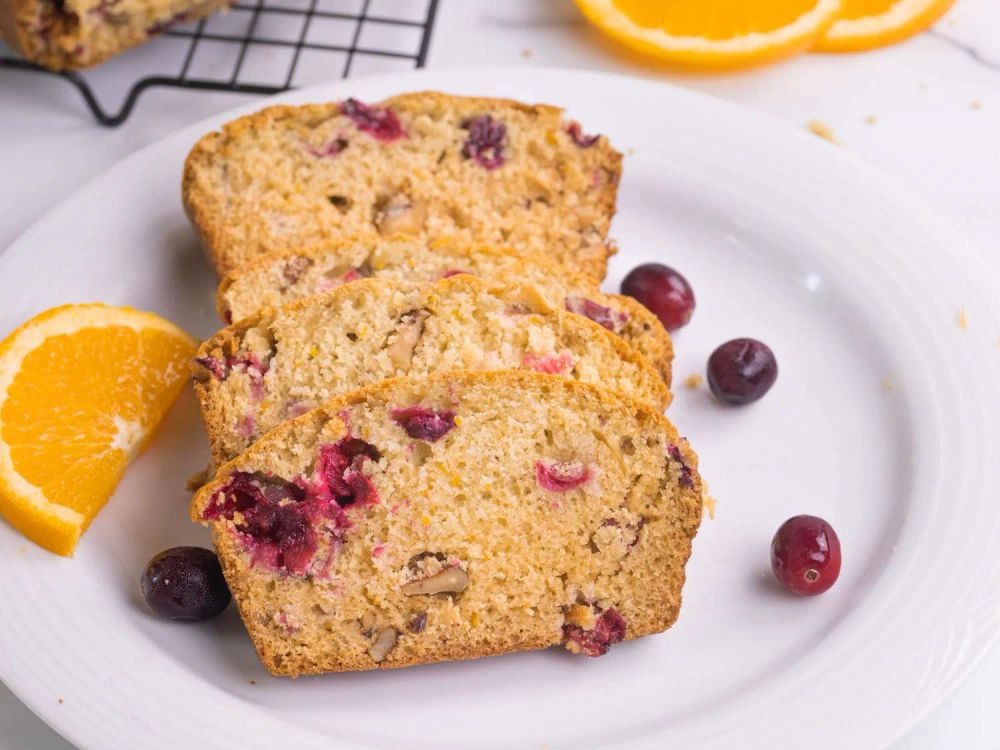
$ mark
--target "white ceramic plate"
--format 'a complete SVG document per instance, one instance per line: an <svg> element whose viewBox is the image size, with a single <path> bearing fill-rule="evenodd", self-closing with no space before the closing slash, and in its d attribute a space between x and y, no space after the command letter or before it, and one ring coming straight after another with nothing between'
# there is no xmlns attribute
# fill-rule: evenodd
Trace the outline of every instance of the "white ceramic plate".
<svg viewBox="0 0 1000 750"><path fill-rule="evenodd" d="M187 521L184 479L205 464L207 452L192 397L183 398L152 448L133 467L70 561L37 549L0 522L0 677L52 727L83 748L298 748L724 747L803 744L813 748L875 748L896 737L942 700L974 664L998 632L998 521L1000 381L998 290L984 288L971 250L934 215L836 148L736 107L666 85L598 74L518 68L408 74L342 82L281 97L290 102L381 96L422 88L558 103L628 153L614 233L622 245L606 285L612 290L635 263L659 259L683 269L699 297L695 317L675 339L677 395L670 414L698 451L719 510L697 537L680 622L665 634L617 646L601 660L576 659L558 650L396 671L288 680L269 678L259 665L233 609L208 624L182 625L157 620L145 609L136 584L145 562L164 547L207 542L207 534ZM0 258L0 328L4 332L45 307L71 301L101 301L153 309L202 336L214 330L213 281L178 202L182 159L198 136L229 118L220 116L137 153L55 209ZM798 600L777 589L767 568L770 537L783 519L802 512L823 515L837 527L845 550L842 580L822 598ZM720 342L743 334L762 338L777 352L781 376L768 397L750 408L726 409L680 384Z"/></svg>

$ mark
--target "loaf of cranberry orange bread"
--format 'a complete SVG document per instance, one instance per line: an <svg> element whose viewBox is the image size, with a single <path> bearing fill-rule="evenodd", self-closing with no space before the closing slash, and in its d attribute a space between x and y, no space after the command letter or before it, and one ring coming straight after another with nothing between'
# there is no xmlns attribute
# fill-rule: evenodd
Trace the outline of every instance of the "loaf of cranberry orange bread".
<svg viewBox="0 0 1000 750"><path fill-rule="evenodd" d="M551 303L590 318L618 335L640 352L657 368L666 385L670 386L673 354L670 336L655 315L631 297L601 293L587 276L567 270L535 254L523 253L507 247L473 246L452 240L441 240L431 244L409 238L395 238L387 240L343 240L318 245L307 251L289 251L262 257L222 278L217 297L219 315L228 323L252 315L264 307L281 305L365 277L387 278L427 282L461 273L512 283L529 283L537 286Z"/></svg>
<svg viewBox="0 0 1000 750"><path fill-rule="evenodd" d="M695 454L659 410L614 391L550 375L515 371L461 372L384 381L340 397L274 430L218 472L192 499L192 519L210 525L225 575L262 662L276 676L387 668L564 645L571 651L597 657L617 642L666 630L678 617L686 565L702 514L702 492Z"/></svg>
<svg viewBox="0 0 1000 750"><path fill-rule="evenodd" d="M622 158L603 137L583 135L579 124L565 119L560 108L496 99L456 97L434 92L402 94L371 106L351 99L336 103L271 107L232 122L201 139L188 156L183 179L183 201L215 268L224 274L261 254L288 249L306 249L341 236L386 237L402 233L425 239L453 236L474 243L505 243L544 255L600 281L610 251L607 236L615 205Z"/></svg>
<svg viewBox="0 0 1000 750"><path fill-rule="evenodd" d="M127 49L142 43L159 34L175 23L196 20L230 5L233 0L0 0L0 36L13 48L30 61L54 71L83 69L97 64Z"/></svg>
<svg viewBox="0 0 1000 750"><path fill-rule="evenodd" d="M459 369L531 369L601 384L625 392L661 410L669 404L670 393L646 359L600 325L551 305L531 286L508 287L465 274L426 285L383 279L366 279L265 312L223 330L201 345L192 368L215 465L230 460L275 426L316 406L333 396L390 377Z"/></svg>

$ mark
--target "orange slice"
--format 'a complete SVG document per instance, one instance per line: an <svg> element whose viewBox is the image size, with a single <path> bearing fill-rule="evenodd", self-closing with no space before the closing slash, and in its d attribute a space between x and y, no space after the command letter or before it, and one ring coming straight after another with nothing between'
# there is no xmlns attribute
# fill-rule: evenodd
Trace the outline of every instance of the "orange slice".
<svg viewBox="0 0 1000 750"><path fill-rule="evenodd" d="M700 70L714 70L744 68L778 60L810 48L834 21L841 6L840 0L575 0L583 14L601 30L630 47L679 67Z"/></svg>
<svg viewBox="0 0 1000 750"><path fill-rule="evenodd" d="M928 28L953 6L955 0L843 0L843 8L836 21L814 47L817 51L840 52L860 51L888 45L900 41Z"/></svg>
<svg viewBox="0 0 1000 750"><path fill-rule="evenodd" d="M91 304L60 306L36 316L0 342L0 513L19 531L40 546L62 555L71 555L83 531L108 500L123 475L127 462L142 450L187 381L188 362L196 350L196 341L171 323L155 315L127 308Z"/></svg>

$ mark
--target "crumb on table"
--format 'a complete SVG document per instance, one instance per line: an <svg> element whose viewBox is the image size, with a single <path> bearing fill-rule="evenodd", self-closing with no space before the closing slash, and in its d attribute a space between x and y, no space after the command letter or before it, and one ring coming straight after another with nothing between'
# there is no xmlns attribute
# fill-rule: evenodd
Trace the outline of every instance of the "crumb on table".
<svg viewBox="0 0 1000 750"><path fill-rule="evenodd" d="M970 105L971 109L976 110L978 110L977 111L982 109L982 102L979 100L975 100L970 103Z"/></svg>
<svg viewBox="0 0 1000 750"><path fill-rule="evenodd" d="M524 48L521 52L522 58L526 59L530 59L533 54L533 50L529 48Z"/></svg>
<svg viewBox="0 0 1000 750"><path fill-rule="evenodd" d="M957 322L959 328L964 331L968 329L968 322L966 312L963 307L959 312Z"/></svg>
<svg viewBox="0 0 1000 750"><path fill-rule="evenodd" d="M689 389L695 390L701 387L704 382L704 378L700 374L692 373L685 378L684 385Z"/></svg>
<svg viewBox="0 0 1000 750"><path fill-rule="evenodd" d="M819 120L814 119L807 123L807 129L814 134L833 144L838 143L834 130L827 124Z"/></svg>
<svg viewBox="0 0 1000 750"><path fill-rule="evenodd" d="M703 497L703 506L710 519L714 521L716 512L717 502L714 498L706 494Z"/></svg>
<svg viewBox="0 0 1000 750"><path fill-rule="evenodd" d="M893 377L887 375L882 379L881 384L883 389L887 391L894 391L896 388L896 383Z"/></svg>
<svg viewBox="0 0 1000 750"><path fill-rule="evenodd" d="M878 116L871 114L873 115L868 115L865 119L865 123L869 125L875 125L878 121Z"/></svg>

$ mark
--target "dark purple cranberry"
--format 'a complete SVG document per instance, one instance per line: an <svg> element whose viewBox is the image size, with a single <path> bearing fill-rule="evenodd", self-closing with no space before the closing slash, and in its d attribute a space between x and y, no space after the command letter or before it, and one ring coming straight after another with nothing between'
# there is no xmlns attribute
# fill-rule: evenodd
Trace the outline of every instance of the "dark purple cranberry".
<svg viewBox="0 0 1000 750"><path fill-rule="evenodd" d="M194 358L194 362L204 367L218 380L222 381L226 379L228 374L224 361L219 358L208 356Z"/></svg>
<svg viewBox="0 0 1000 750"><path fill-rule="evenodd" d="M565 492L577 488L590 480L592 473L589 466L580 462L550 462L536 461L536 481L543 489L553 492Z"/></svg>
<svg viewBox="0 0 1000 750"><path fill-rule="evenodd" d="M766 394L775 382L778 374L778 367L774 354L768 346L757 340L748 338L739 338L727 342L717 347L708 360L707 373L709 385L716 397L727 404L742 405L757 401Z"/></svg>
<svg viewBox="0 0 1000 750"><path fill-rule="evenodd" d="M234 472L225 486L215 493L203 515L206 520L233 519L236 513L240 513L240 520L235 527L242 537L255 563L300 574L305 573L318 545L312 523L313 517L330 516L322 501L307 497L306 491L292 482L258 473Z"/></svg>
<svg viewBox="0 0 1000 750"><path fill-rule="evenodd" d="M600 135L587 135L582 132L582 128L579 122L573 121L566 126L566 131L576 145L582 148L588 148L594 145L599 139Z"/></svg>
<svg viewBox="0 0 1000 750"><path fill-rule="evenodd" d="M564 637L568 640L574 642L582 653L589 657L598 657L607 653L610 646L623 640L626 634L627 627L625 619L613 608L608 608L597 617L592 629L586 630L577 625L567 624L563 626Z"/></svg>
<svg viewBox="0 0 1000 750"><path fill-rule="evenodd" d="M634 298L655 314L668 331L677 330L688 323L695 308L695 296L691 287L684 277L671 267L657 263L649 263L635 267L624 279L621 286L621 293Z"/></svg>
<svg viewBox="0 0 1000 750"><path fill-rule="evenodd" d="M141 588L146 601L155 613L167 619L193 621L215 617L225 610L232 598L216 554L208 549L193 547L174 547L158 554L146 566L141 579Z"/></svg>
<svg viewBox="0 0 1000 750"><path fill-rule="evenodd" d="M411 619L406 628L412 633L417 634L421 633L425 629L427 621L427 612L422 612Z"/></svg>
<svg viewBox="0 0 1000 750"><path fill-rule="evenodd" d="M386 143L394 141L407 136L397 116L391 109L374 107L365 104L353 98L349 98L340 104L340 112L352 120L358 129L370 135L380 142Z"/></svg>
<svg viewBox="0 0 1000 750"><path fill-rule="evenodd" d="M817 516L801 515L788 519L776 532L771 545L771 565L775 576L786 588L801 595L812 596L825 592L837 581L841 567L841 548L839 538L830 524Z"/></svg>
<svg viewBox="0 0 1000 750"><path fill-rule="evenodd" d="M408 436L414 439L429 442L436 442L455 427L455 412L450 410L437 411L417 405L401 409L392 409L391 414L392 419L404 429Z"/></svg>
<svg viewBox="0 0 1000 750"><path fill-rule="evenodd" d="M620 330L628 320L628 314L601 305L587 298L572 296L567 296L564 301L566 309L573 313L582 315L611 331L616 332Z"/></svg>
<svg viewBox="0 0 1000 750"><path fill-rule="evenodd" d="M462 156L466 158L473 158L485 169L490 170L500 167L505 161L504 149L506 145L506 125L487 114L466 120L461 123L461 127L470 133L461 151Z"/></svg>
<svg viewBox="0 0 1000 750"><path fill-rule="evenodd" d="M670 444L668 448L668 453L671 459L679 464L681 468L680 484L685 487L690 488L694 486L693 475L693 470L686 462L680 449L676 444Z"/></svg>

